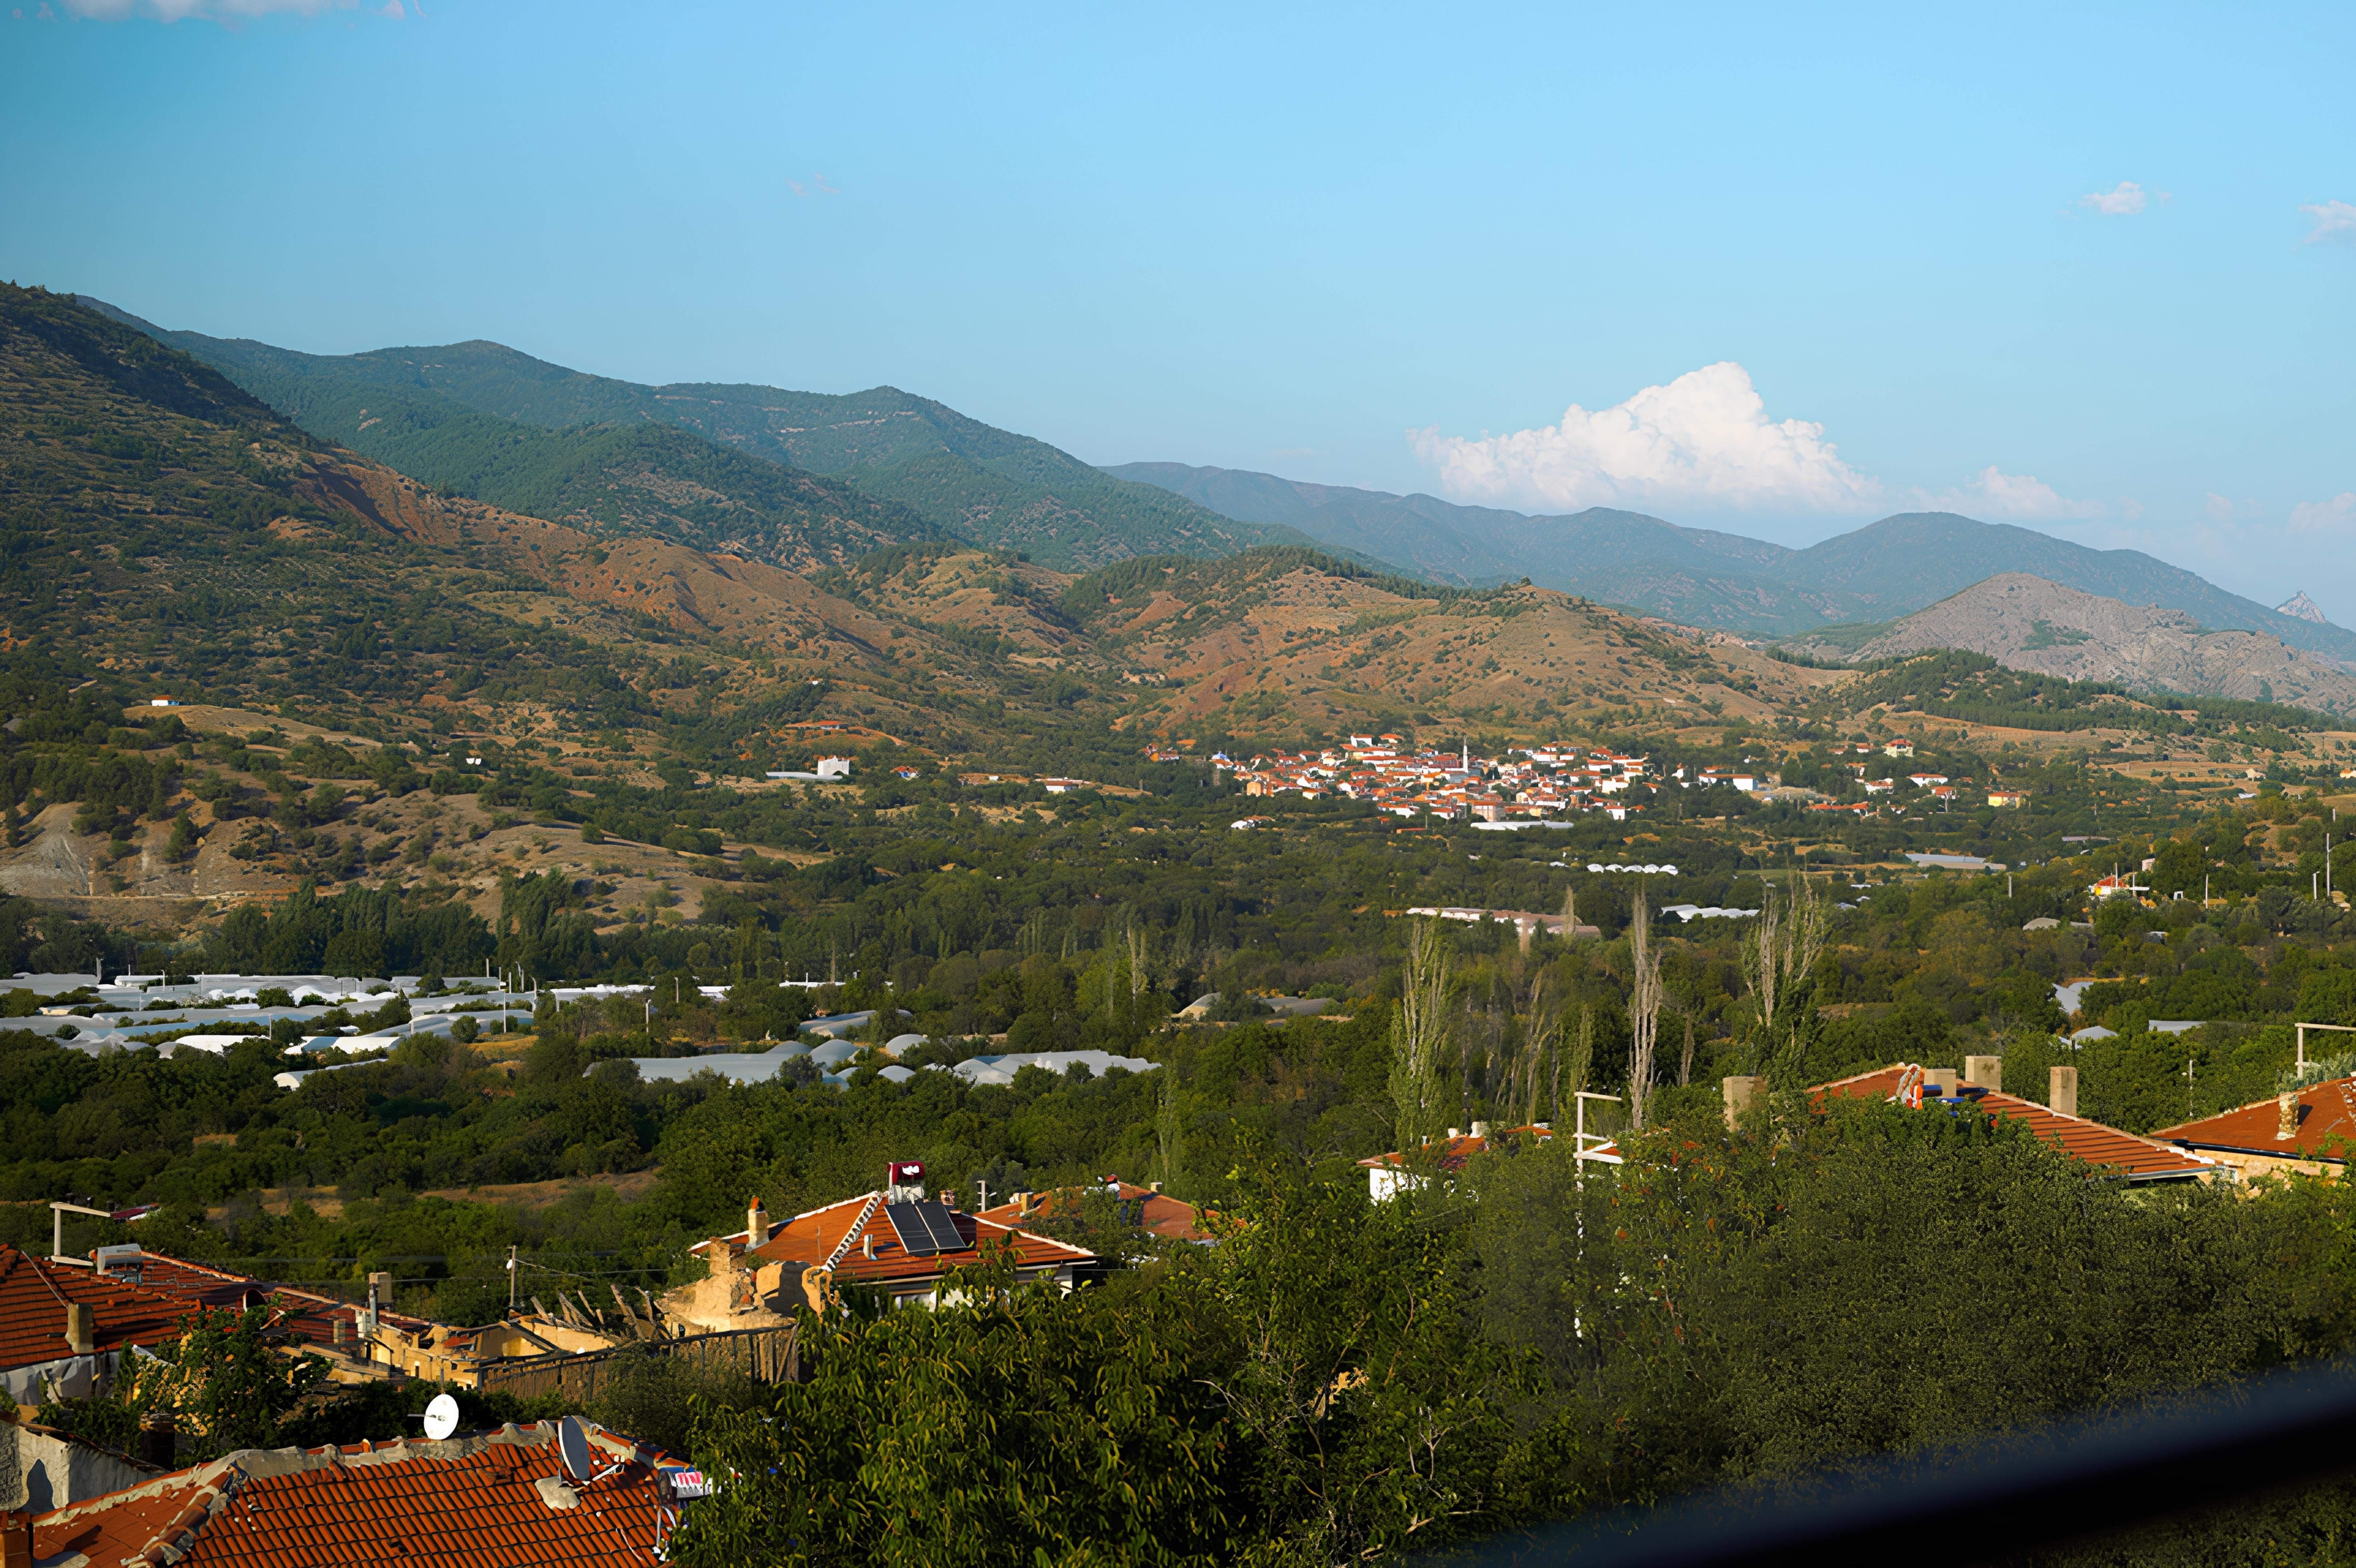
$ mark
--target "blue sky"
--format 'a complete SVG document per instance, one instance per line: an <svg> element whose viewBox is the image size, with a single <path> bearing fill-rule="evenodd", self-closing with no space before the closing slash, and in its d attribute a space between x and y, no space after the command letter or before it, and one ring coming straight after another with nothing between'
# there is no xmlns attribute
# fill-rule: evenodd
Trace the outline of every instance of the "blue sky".
<svg viewBox="0 0 2356 1568"><path fill-rule="evenodd" d="M2356 8L1859 8L688 6L248 0L0 0L0 275L99 294L162 324L326 352L488 336L566 365L640 380L738 379L832 391L893 383L1102 463L1175 459L1556 511L1602 502L1800 543L1924 504L2156 553L2270 603L2305 588L2341 624L2356 624L2356 379L2350 373L2356 301Z"/></svg>

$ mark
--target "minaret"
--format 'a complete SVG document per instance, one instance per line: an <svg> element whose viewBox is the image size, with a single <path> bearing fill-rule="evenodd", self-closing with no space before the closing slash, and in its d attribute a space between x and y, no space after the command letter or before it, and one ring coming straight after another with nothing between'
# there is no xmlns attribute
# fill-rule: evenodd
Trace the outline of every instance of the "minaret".
<svg viewBox="0 0 2356 1568"><path fill-rule="evenodd" d="M1462 743L1461 764L1461 771L1469 773L1469 741Z"/></svg>

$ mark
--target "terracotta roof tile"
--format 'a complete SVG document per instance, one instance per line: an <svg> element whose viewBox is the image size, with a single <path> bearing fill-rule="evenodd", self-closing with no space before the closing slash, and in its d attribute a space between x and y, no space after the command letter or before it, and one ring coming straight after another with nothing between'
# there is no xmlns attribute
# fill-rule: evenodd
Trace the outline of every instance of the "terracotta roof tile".
<svg viewBox="0 0 2356 1568"><path fill-rule="evenodd" d="M1114 1197L1140 1227L1167 1239L1188 1241L1211 1240L1194 1206L1135 1183L1111 1183ZM1087 1194L1107 1190L1102 1187L1075 1187L1035 1195L1027 1214L1013 1201L978 1211L979 1218L1011 1228L1025 1219L1040 1220L1078 1215Z"/></svg>
<svg viewBox="0 0 2356 1568"><path fill-rule="evenodd" d="M2066 1115L2029 1100L1994 1091L1981 1091L1966 1087L1962 1095L1994 1115L2020 1122L2043 1141L2097 1168L2119 1172L2131 1181L2187 1179L2213 1172L2215 1163L2179 1148L2072 1115ZM1811 1095L1867 1099L1893 1097L1912 1064L1902 1063L1815 1087Z"/></svg>
<svg viewBox="0 0 2356 1568"><path fill-rule="evenodd" d="M1554 1137L1553 1130L1537 1123L1500 1131L1488 1136L1462 1135L1443 1140L1438 1157L1442 1170L1458 1171L1472 1156L1488 1149L1492 1138L1526 1136L1544 1140ZM1400 1153L1394 1151L1362 1159L1356 1163L1365 1168L1398 1168L1405 1163Z"/></svg>
<svg viewBox="0 0 2356 1568"><path fill-rule="evenodd" d="M92 1307L94 1349L99 1352L117 1351L131 1343L148 1348L177 1338L177 1324L189 1308L180 1298L97 1276L91 1270L53 1264L0 1243L0 1367L21 1367L61 1360L74 1353L65 1336L65 1303L85 1304Z"/></svg>
<svg viewBox="0 0 2356 1568"><path fill-rule="evenodd" d="M1095 1262L1095 1253L961 1211L950 1212L962 1246L935 1254L910 1254L901 1246L879 1191L823 1207L771 1226L771 1235L750 1253L766 1261L832 1266L840 1282L855 1285L914 1285L983 1261L985 1249L1012 1245L1018 1267L1026 1274ZM697 1243L691 1251L701 1253L719 1239L744 1245L749 1232ZM873 1237L873 1256L868 1256L864 1242Z"/></svg>
<svg viewBox="0 0 2356 1568"><path fill-rule="evenodd" d="M579 1489L578 1506L560 1511L543 1502L535 1483L563 1474L550 1424L449 1440L309 1450L248 1451L35 1517L36 1559L82 1552L93 1564L176 1560L193 1568L287 1568L398 1562L409 1568L530 1568L558 1563L589 1568L651 1565L662 1488L655 1469L664 1457L605 1433L593 1433L601 1469L617 1460L619 1466Z"/></svg>
<svg viewBox="0 0 2356 1568"><path fill-rule="evenodd" d="M2344 1078L2315 1084L2297 1092L2297 1130L2289 1139L2279 1138L2280 1116L2278 1101L2272 1097L2203 1119L2162 1129L2152 1136L2187 1147L2344 1163L2356 1143L2356 1078Z"/></svg>

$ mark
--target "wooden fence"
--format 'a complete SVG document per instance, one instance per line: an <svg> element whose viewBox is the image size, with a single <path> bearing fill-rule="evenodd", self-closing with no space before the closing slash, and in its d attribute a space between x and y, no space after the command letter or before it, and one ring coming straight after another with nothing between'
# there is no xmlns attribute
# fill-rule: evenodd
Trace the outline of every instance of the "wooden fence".
<svg viewBox="0 0 2356 1568"><path fill-rule="evenodd" d="M496 1390L528 1397L554 1393L573 1403L587 1403L635 1360L659 1357L702 1371L730 1371L761 1382L798 1381L799 1363L794 1326L723 1331L648 1341L604 1351L513 1359L483 1366L477 1387L486 1392Z"/></svg>

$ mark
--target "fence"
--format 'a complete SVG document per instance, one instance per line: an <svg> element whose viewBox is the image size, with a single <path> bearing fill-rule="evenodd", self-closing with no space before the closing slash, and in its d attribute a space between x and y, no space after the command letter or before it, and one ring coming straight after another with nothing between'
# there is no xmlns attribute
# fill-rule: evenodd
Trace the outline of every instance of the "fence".
<svg viewBox="0 0 2356 1568"><path fill-rule="evenodd" d="M488 1364L481 1369L478 1386L484 1392L497 1390L525 1397L553 1393L575 1403L591 1401L635 1359L653 1357L674 1360L699 1371L729 1371L760 1382L798 1381L800 1368L794 1326L711 1332L676 1339L658 1339L604 1351L518 1359Z"/></svg>

